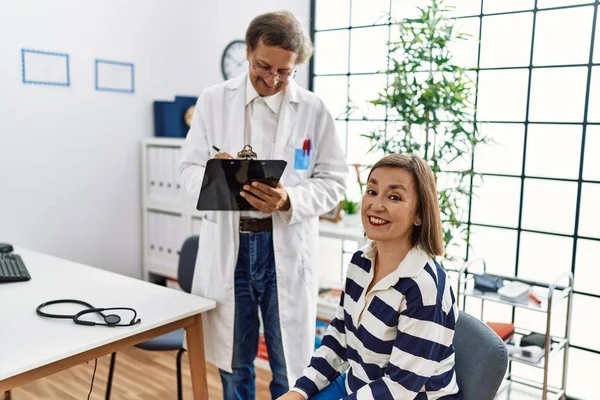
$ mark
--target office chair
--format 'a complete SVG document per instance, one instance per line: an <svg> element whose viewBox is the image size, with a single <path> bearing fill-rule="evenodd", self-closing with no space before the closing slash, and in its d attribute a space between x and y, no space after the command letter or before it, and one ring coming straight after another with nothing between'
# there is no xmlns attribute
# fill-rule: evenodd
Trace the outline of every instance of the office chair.
<svg viewBox="0 0 600 400"><path fill-rule="evenodd" d="M460 310L458 320L456 324L453 342L455 349L455 369L458 385L462 392L464 400L493 400L503 380L508 364L508 353L505 345L498 335L480 320Z"/></svg>
<svg viewBox="0 0 600 400"><path fill-rule="evenodd" d="M135 345L138 348L150 351L165 351L178 350L176 361L177 379L177 399L182 400L182 387L181 364L182 355L185 350L183 347L185 330L180 329ZM187 238L183 245L179 254L178 271L178 281L181 288L187 293L191 293L197 253L199 236L195 235ZM105 399L109 400L110 398L114 369L116 358L116 352L113 352L111 356Z"/></svg>

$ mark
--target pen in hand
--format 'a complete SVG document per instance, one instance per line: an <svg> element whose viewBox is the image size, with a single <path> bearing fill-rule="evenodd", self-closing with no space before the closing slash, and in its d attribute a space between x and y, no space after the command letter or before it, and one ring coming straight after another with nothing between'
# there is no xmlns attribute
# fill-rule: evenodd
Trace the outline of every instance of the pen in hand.
<svg viewBox="0 0 600 400"><path fill-rule="evenodd" d="M215 156L216 159L234 159L232 158L234 157L227 153L221 153L220 149L219 148L215 146L211 146L217 153Z"/></svg>

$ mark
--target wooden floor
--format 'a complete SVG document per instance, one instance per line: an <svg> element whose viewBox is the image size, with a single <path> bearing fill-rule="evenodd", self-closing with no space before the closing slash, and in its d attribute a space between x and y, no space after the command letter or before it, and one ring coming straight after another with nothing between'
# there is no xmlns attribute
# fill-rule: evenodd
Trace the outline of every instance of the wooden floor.
<svg viewBox="0 0 600 400"><path fill-rule="evenodd" d="M176 352L153 352L130 348L118 353L111 396L111 400L165 400L176 399L176 369L175 364ZM86 400L89 391L94 365L92 361L12 390L12 400ZM94 387L90 399L104 400L110 355L98 360L98 366L94 381ZM496 398L497 400L520 399L539 399L539 392L532 393L529 388L517 386L501 390ZM209 394L211 400L222 400L221 384L217 369L209 364L208 371ZM257 400L270 399L268 388L271 373L257 368ZM183 355L183 378L184 400L192 399L191 385L187 355Z"/></svg>
<svg viewBox="0 0 600 400"><path fill-rule="evenodd" d="M176 352L158 352L146 351L135 348L130 348L118 353L113 380L111 400L163 400L176 399ZM86 400L89 391L94 367L94 361L92 361L12 390L12 400L45 400L50 399L71 400ZM91 399L104 400L110 356L106 356L98 360L98 362ZM209 394L211 400L222 399L221 383L216 367L208 365L208 376ZM268 387L271 375L263 370L257 368L256 399L270 399ZM183 378L184 399L192 399L190 374L187 353L184 353L182 366Z"/></svg>

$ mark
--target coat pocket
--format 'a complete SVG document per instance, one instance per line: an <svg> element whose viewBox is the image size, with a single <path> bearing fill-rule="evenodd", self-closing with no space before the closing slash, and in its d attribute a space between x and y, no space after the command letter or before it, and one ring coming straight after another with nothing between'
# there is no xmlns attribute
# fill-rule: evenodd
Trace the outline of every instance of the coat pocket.
<svg viewBox="0 0 600 400"><path fill-rule="evenodd" d="M288 163L284 173L284 184L291 186L295 186L303 180L311 177L314 162L312 161L313 153L305 156L303 153L303 149L289 144L285 149L285 159Z"/></svg>

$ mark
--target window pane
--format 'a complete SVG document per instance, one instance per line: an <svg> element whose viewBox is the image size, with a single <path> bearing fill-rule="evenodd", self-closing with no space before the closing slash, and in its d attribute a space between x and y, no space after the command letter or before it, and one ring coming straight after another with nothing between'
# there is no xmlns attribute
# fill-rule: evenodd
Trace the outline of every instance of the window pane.
<svg viewBox="0 0 600 400"><path fill-rule="evenodd" d="M492 228L476 226L471 226L471 242L470 259L483 258L486 262L487 273L498 274L508 276L514 276L514 272L516 257L517 230ZM500 242L503 245L499 246Z"/></svg>
<svg viewBox="0 0 600 400"><path fill-rule="evenodd" d="M584 154L584 158L583 179L590 180L600 181L600 126L594 126L588 125L586 135L586 140Z"/></svg>
<svg viewBox="0 0 600 400"><path fill-rule="evenodd" d="M549 8L563 6L582 4L593 3L594 0L538 0L537 4L538 8Z"/></svg>
<svg viewBox="0 0 600 400"><path fill-rule="evenodd" d="M453 258L453 260L443 260L443 267L447 269L452 269L459 270L462 266L464 264L464 260L466 256L466 242L465 240L466 236L458 230L453 228L451 230L452 238L448 244L445 249L446 254L449 258Z"/></svg>
<svg viewBox="0 0 600 400"><path fill-rule="evenodd" d="M590 95L588 109L588 122L600 122L600 67L592 67L592 74L590 86Z"/></svg>
<svg viewBox="0 0 600 400"><path fill-rule="evenodd" d="M436 182L438 191L449 189L454 189L458 187L469 188L469 177L462 177L463 182L461 184L461 174L440 172L436 177ZM458 220L466 223L468 220L469 200L468 196L457 194L452 194L457 205L457 218ZM458 251L454 254L462 257L466 257L466 246L462 251ZM460 236L458 231L454 237L458 238Z"/></svg>
<svg viewBox="0 0 600 400"><path fill-rule="evenodd" d="M596 25L596 35L594 43L594 51L593 58L595 63L600 63L600 18L597 18Z"/></svg>
<svg viewBox="0 0 600 400"><path fill-rule="evenodd" d="M362 121L350 121L348 124L348 145L347 160L349 164L358 163L360 164L371 165L380 159L383 155L382 151L376 150L368 152L372 145L369 139L360 135L367 134L376 129L383 128L384 124L383 122Z"/></svg>
<svg viewBox="0 0 600 400"><path fill-rule="evenodd" d="M348 81L346 76L314 76L314 91L323 101L335 119L341 118L345 118L345 116L347 105L347 91Z"/></svg>
<svg viewBox="0 0 600 400"><path fill-rule="evenodd" d="M483 9L484 13L497 13L502 12L524 10L528 10L533 9L534 4L534 0L485 0L484 2Z"/></svg>
<svg viewBox="0 0 600 400"><path fill-rule="evenodd" d="M567 379L567 391L569 396L573 398L588 399L593 399L597 393L598 387L598 383L596 379L590 379L591 375L590 366L600 365L600 355L587 351L571 348L569 351L569 363Z"/></svg>
<svg viewBox="0 0 600 400"><path fill-rule="evenodd" d="M600 241L587 240L583 239L578 239L577 245L576 264L574 276L574 286L575 290L596 294L600 294L600 287L598 283L600 280L600 268L598 268L598 256L600 253Z"/></svg>
<svg viewBox="0 0 600 400"><path fill-rule="evenodd" d="M355 164L349 165L350 171L348 175L348 181L352 182L352 186L356 188L351 193L349 188L346 192L354 196L351 199L358 202L362 201L362 197L368 175L370 171L370 165L358 164L358 171ZM357 215L355 221L350 223L356 223L358 226L361 222L360 219L360 215ZM344 251L351 251L345 244ZM361 191L359 181L364 185ZM350 240L348 243L352 243Z"/></svg>
<svg viewBox="0 0 600 400"><path fill-rule="evenodd" d="M572 68L552 68L534 69L532 73L532 80L530 104L530 120L543 122L547 121L556 122L581 122L583 119L587 73L587 67L576 67Z"/></svg>
<svg viewBox="0 0 600 400"><path fill-rule="evenodd" d="M485 302L483 309L483 321L485 322L489 321L494 322L510 322L512 319L512 307L508 306L508 305L491 302Z"/></svg>
<svg viewBox="0 0 600 400"><path fill-rule="evenodd" d="M528 133L527 146L526 169L526 174L530 176L555 177L558 178L571 178L576 179L579 175L579 166L581 147L581 139L582 127L578 125L552 125L530 124Z"/></svg>
<svg viewBox="0 0 600 400"><path fill-rule="evenodd" d="M315 32L315 74L348 73L348 48L347 44L349 39L349 30L341 30L343 31L319 32Z"/></svg>
<svg viewBox="0 0 600 400"><path fill-rule="evenodd" d="M519 271L518 276L525 279L534 280L548 283L553 281L563 273L570 271L572 259L573 239L571 238L526 232L521 233L521 240L519 254Z"/></svg>
<svg viewBox="0 0 600 400"><path fill-rule="evenodd" d="M542 400L541 390L532 388L523 384L513 383L507 392L507 397L501 397L496 400ZM511 375L521 378L528 379L531 381L540 383L543 382L543 369L534 367L517 362L512 363L512 370ZM563 353L559 352L552 356L548 376L548 385L558 388L561 384L561 368ZM548 399L558 399L558 397L548 394Z"/></svg>
<svg viewBox="0 0 600 400"><path fill-rule="evenodd" d="M524 124L480 124L480 133L490 139L490 143L477 145L475 152L475 171L481 173L521 174L522 167L523 151Z"/></svg>
<svg viewBox="0 0 600 400"><path fill-rule="evenodd" d="M596 318L589 318L593 315L596 315L600 306L600 299L578 294L574 294L573 302L571 338L573 345L594 349L600 351L600 344L597 339L597 326L598 322Z"/></svg>
<svg viewBox="0 0 600 400"><path fill-rule="evenodd" d="M529 65L533 18L533 13L523 13L484 17L482 26L481 55L480 66L484 67L525 66ZM507 30L507 25L512 28Z"/></svg>
<svg viewBox="0 0 600 400"><path fill-rule="evenodd" d="M390 7L390 0L352 0L352 26L359 26L377 24L386 23L387 19L386 15L389 11Z"/></svg>
<svg viewBox="0 0 600 400"><path fill-rule="evenodd" d="M522 224L523 228L555 233L574 234L574 221L577 191L577 184L573 182L550 181L546 180L530 179L525 179L523 208L522 217Z"/></svg>
<svg viewBox="0 0 600 400"><path fill-rule="evenodd" d="M600 239L600 184L584 183L583 182L582 187L578 234L581 236L591 237Z"/></svg>
<svg viewBox="0 0 600 400"><path fill-rule="evenodd" d="M375 72L382 72L387 70L387 56L388 52L387 43L390 29L387 25L382 27L377 27L354 29L351 32L350 68L350 73Z"/></svg>
<svg viewBox="0 0 600 400"><path fill-rule="evenodd" d="M319 30L345 27L349 25L350 17L349 18L350 0L319 0L315 2L315 29Z"/></svg>
<svg viewBox="0 0 600 400"><path fill-rule="evenodd" d="M449 43L448 47L450 52L453 56L453 63L459 66L467 68L473 68L477 66L478 47L479 43L478 43L480 24L480 17L474 18L465 18L456 20L455 30L463 34L471 36L464 40L459 40Z"/></svg>
<svg viewBox="0 0 600 400"><path fill-rule="evenodd" d="M478 119L481 121L524 121L525 117L528 79L528 69L522 69L520 70L492 71L481 71L480 74L478 104Z"/></svg>
<svg viewBox="0 0 600 400"><path fill-rule="evenodd" d="M482 183L473 189L472 208L471 218L472 222L486 224L511 227L517 227L520 195L520 179L516 178L506 178L489 176L485 176Z"/></svg>
<svg viewBox="0 0 600 400"><path fill-rule="evenodd" d="M379 93L384 91L386 84L387 78L386 74L377 74L375 75L362 75L350 76L350 89L349 94L351 106L357 107L350 114L351 118L361 119L365 117L371 119L385 119L385 107L374 107L369 101L377 99Z"/></svg>
<svg viewBox="0 0 600 400"><path fill-rule="evenodd" d="M444 2L444 5L454 7L454 10L449 11L448 15L457 17L479 15L481 11L481 0L450 0Z"/></svg>
<svg viewBox="0 0 600 400"><path fill-rule="evenodd" d="M521 309L517 309L515 315L515 324L520 328L531 330L543 334L546 332L547 321L546 319L547 315L544 313ZM551 319L551 333L552 335L564 337L566 322L566 301L553 307ZM549 291L536 289L535 293L540 295L540 298L546 300ZM554 277L551 278L546 276L538 277L537 281L544 282L548 280L553 281Z"/></svg>
<svg viewBox="0 0 600 400"><path fill-rule="evenodd" d="M417 7L426 7L430 4L430 0L404 0L400 1L391 1L391 14L393 19L398 21L399 20L407 18L415 18L419 16L420 12Z"/></svg>
<svg viewBox="0 0 600 400"><path fill-rule="evenodd" d="M392 17L397 20L407 18L414 18L419 16L421 12L415 7L427 7L431 4L431 0L392 0ZM481 0L451 0L444 2L444 5L454 7L447 15L450 16L474 16L480 14L481 6Z"/></svg>
<svg viewBox="0 0 600 400"><path fill-rule="evenodd" d="M577 8L537 12L533 65L541 65L583 64L588 62L589 58L592 18L593 13L593 7Z"/></svg>

